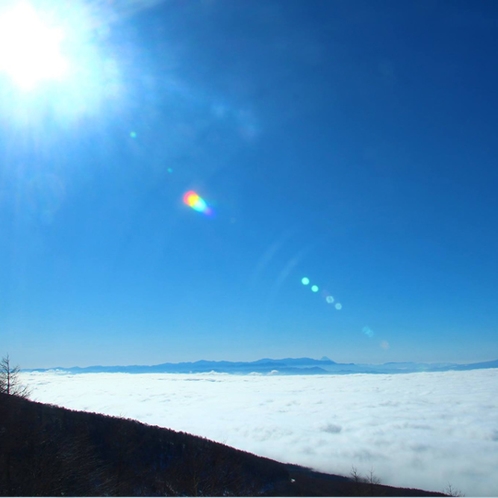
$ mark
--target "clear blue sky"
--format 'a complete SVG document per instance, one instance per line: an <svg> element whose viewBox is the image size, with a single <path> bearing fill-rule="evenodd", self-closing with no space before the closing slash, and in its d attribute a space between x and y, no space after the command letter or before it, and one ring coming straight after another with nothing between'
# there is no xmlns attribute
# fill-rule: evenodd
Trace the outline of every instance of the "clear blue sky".
<svg viewBox="0 0 498 498"><path fill-rule="evenodd" d="M0 76L0 345L22 368L103 364L150 364L204 359L253 360L263 357L327 356L340 362L435 361L471 362L498 358L498 139L498 64L498 6L494 1L280 0L182 2L171 0L143 10L139 1L124 3L121 12L96 11L86 46L65 51L85 68L69 90L65 81L46 81L33 90L21 89L6 73ZM181 197L191 189L203 197L214 213L210 217L185 205Z"/></svg>

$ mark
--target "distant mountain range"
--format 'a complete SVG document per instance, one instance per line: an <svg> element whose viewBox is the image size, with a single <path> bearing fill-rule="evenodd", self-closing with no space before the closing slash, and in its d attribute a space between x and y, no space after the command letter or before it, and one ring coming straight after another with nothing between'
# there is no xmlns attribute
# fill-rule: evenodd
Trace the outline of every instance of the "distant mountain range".
<svg viewBox="0 0 498 498"><path fill-rule="evenodd" d="M57 370L72 373L102 373L106 372L125 373L206 373L211 372L232 374L289 375L354 374L354 373L385 374L424 372L456 371L493 368L498 368L498 360L468 364L439 363L392 362L379 365L346 363L336 363L325 356L320 359L300 358L270 359L266 358L250 362L212 361L202 360L194 362L172 363L165 363L156 365L104 366L74 367L67 368L61 367L46 369L30 369L25 371L40 371Z"/></svg>

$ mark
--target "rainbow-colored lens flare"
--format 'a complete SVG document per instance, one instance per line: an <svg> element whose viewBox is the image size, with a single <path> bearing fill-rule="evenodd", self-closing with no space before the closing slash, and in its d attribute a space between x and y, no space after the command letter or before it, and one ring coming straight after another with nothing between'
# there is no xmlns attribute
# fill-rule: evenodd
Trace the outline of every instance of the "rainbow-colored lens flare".
<svg viewBox="0 0 498 498"><path fill-rule="evenodd" d="M203 213L207 215L212 214L212 210L207 204L204 199L195 192L191 190L185 193L183 197L183 202L190 207L195 210Z"/></svg>

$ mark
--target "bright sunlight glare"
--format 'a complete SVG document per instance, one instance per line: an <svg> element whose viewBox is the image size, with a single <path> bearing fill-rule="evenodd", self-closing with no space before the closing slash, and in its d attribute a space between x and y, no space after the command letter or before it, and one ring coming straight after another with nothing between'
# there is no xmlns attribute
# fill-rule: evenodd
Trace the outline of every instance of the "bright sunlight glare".
<svg viewBox="0 0 498 498"><path fill-rule="evenodd" d="M84 116L99 116L104 110L117 105L122 109L129 87L125 83L120 46L109 41L112 25L120 26L116 30L119 36L124 36L126 31L118 24L129 12L124 8L129 4L99 0L0 0L0 121L25 128L47 132L47 115L52 123L67 124L76 122Z"/></svg>
<svg viewBox="0 0 498 498"><path fill-rule="evenodd" d="M0 71L5 73L20 87L26 90L33 89L42 81L63 79L68 70L68 63L61 52L61 43L64 37L63 31L59 28L46 23L33 6L27 3L19 3L8 10L0 13Z"/></svg>

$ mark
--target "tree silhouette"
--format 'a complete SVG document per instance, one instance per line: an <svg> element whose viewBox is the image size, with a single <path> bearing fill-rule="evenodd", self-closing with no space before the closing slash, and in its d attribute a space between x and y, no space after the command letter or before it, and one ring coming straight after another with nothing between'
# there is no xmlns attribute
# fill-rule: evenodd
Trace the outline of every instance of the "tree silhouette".
<svg viewBox="0 0 498 498"><path fill-rule="evenodd" d="M29 389L21 383L19 376L20 370L19 366L12 366L11 364L9 355L8 354L0 360L0 393L17 396L24 398L28 398L30 394Z"/></svg>

